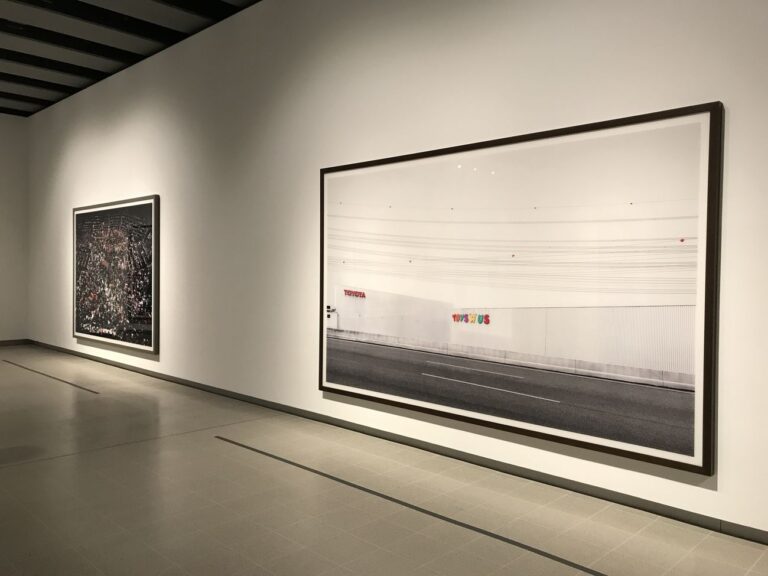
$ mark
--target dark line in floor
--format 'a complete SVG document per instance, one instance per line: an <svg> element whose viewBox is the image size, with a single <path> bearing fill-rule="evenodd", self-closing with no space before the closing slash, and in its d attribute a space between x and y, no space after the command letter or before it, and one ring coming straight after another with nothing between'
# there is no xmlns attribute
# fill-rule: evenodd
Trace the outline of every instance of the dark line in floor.
<svg viewBox="0 0 768 576"><path fill-rule="evenodd" d="M75 388L94 394L100 394L100 392L84 387L51 375L8 360L2 360L5 362L16 367L44 376L51 379L68 385Z"/></svg>
<svg viewBox="0 0 768 576"><path fill-rule="evenodd" d="M238 421L222 424L213 425L202 428L170 433L163 435L126 441L104 446L60 454L5 464L0 464L0 469L29 464L36 463L75 456L137 444L161 440L178 436L206 431L218 428L225 428L231 426L254 422L263 418L252 418L246 420Z"/></svg>
<svg viewBox="0 0 768 576"><path fill-rule="evenodd" d="M536 548L503 536L443 515L374 490L296 462L216 434L215 438L222 441L248 450L345 485L424 514L460 527L473 531L477 533L517 547L593 576L608 576L603 573Z"/></svg>

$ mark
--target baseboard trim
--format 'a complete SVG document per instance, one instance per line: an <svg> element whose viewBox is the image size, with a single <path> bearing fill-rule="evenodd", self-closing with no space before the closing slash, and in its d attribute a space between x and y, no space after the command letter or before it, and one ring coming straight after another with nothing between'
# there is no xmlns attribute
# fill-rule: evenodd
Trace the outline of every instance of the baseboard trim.
<svg viewBox="0 0 768 576"><path fill-rule="evenodd" d="M133 372L268 408L417 448L498 471L580 493L662 516L732 536L768 545L768 531L738 524L583 483L498 461L401 435L384 431L314 412L226 390L205 384L137 367L85 353L33 340L18 341L23 344L30 344L91 360Z"/></svg>
<svg viewBox="0 0 768 576"><path fill-rule="evenodd" d="M27 339L17 339L15 340L0 340L0 347L16 346L23 345L29 345L35 343L31 340Z"/></svg>

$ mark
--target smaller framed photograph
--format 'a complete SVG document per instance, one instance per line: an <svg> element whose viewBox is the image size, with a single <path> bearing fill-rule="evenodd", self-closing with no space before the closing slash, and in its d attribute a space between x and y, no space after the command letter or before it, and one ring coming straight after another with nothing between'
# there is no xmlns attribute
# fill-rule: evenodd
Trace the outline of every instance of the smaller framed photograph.
<svg viewBox="0 0 768 576"><path fill-rule="evenodd" d="M159 196L154 195L134 199L73 209L73 234L74 240L73 269L73 334L75 338L91 339L159 354L158 322L159 264Z"/></svg>

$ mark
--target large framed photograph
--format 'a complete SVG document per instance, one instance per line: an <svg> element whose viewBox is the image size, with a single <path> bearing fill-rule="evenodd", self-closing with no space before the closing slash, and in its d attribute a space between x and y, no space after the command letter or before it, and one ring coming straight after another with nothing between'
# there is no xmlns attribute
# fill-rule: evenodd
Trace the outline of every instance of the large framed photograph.
<svg viewBox="0 0 768 576"><path fill-rule="evenodd" d="M159 196L155 195L129 200L73 209L74 251L73 323L73 337L91 339L154 353L159 353L158 322Z"/></svg>
<svg viewBox="0 0 768 576"><path fill-rule="evenodd" d="M714 474L718 267L723 145L723 105L717 102L321 170L322 258L320 390L376 401L699 473Z"/></svg>

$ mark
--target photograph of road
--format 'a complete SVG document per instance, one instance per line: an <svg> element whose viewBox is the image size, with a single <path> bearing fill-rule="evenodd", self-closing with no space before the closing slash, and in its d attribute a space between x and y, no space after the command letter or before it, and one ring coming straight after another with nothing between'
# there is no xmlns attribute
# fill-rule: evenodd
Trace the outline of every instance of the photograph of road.
<svg viewBox="0 0 768 576"><path fill-rule="evenodd" d="M637 384L534 368L489 362L348 340L328 338L328 381L401 397L534 424L561 428L578 433L604 437L681 454L693 454L693 391Z"/></svg>
<svg viewBox="0 0 768 576"><path fill-rule="evenodd" d="M709 114L701 113L643 123L392 162L324 170L324 343L322 389L356 394L443 413L693 464L701 461L704 289Z"/></svg>

